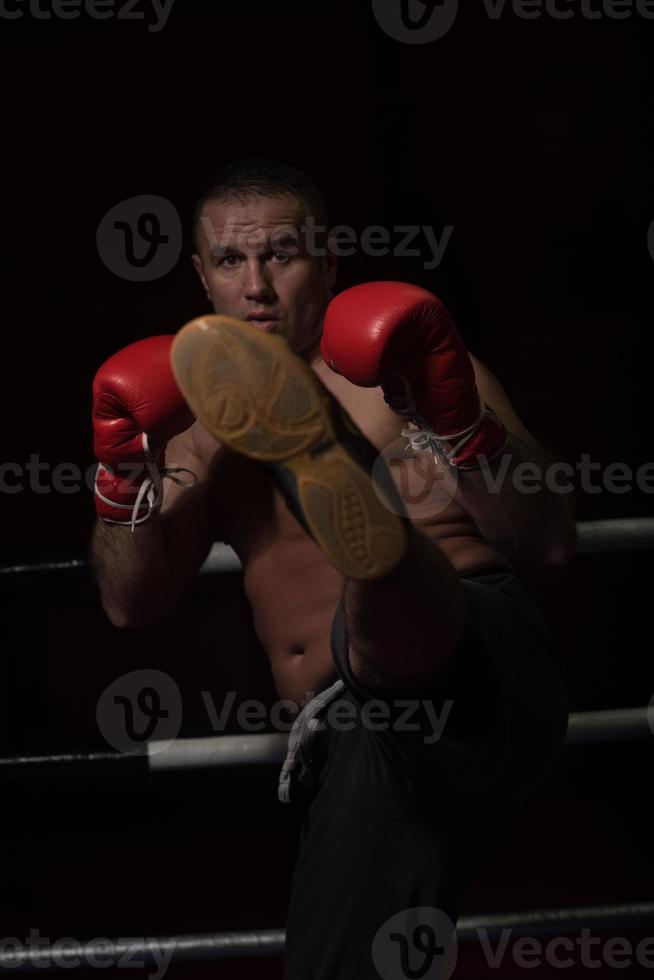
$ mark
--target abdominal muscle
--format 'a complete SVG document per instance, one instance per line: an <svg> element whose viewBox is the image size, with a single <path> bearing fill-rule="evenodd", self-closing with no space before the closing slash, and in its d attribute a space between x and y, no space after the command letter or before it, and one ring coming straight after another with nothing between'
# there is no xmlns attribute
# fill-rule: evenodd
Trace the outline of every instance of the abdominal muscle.
<svg viewBox="0 0 654 980"><path fill-rule="evenodd" d="M315 543L300 530L303 537L272 548L249 562L245 569L244 587L252 609L255 629L269 660L275 687L281 698L292 700L298 705L312 696L333 670L330 642L331 621L340 598L343 582L341 575L326 561Z"/></svg>

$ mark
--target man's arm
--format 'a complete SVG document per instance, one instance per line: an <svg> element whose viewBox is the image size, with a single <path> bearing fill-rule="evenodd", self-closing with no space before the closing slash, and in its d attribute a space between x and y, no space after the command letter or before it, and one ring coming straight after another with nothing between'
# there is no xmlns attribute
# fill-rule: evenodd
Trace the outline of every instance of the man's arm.
<svg viewBox="0 0 654 980"><path fill-rule="evenodd" d="M503 453L480 470L459 470L456 497L471 515L485 538L512 561L546 567L562 566L571 559L576 545L575 504L570 480L555 471L560 460L536 440L519 419L505 391L489 369L470 354L480 396L502 421L510 436ZM556 486L569 488L569 492L557 492Z"/></svg>
<svg viewBox="0 0 654 980"><path fill-rule="evenodd" d="M540 447L518 418L500 384L486 368L470 356L447 309L436 296L415 285L390 281L366 283L348 289L334 297L326 312L320 350L326 363L353 383L366 387L381 385L393 411L414 421L421 431L436 437L437 463L429 450L418 450L428 466L440 467L440 472L430 474L430 484L438 488L435 502L442 511L444 499L456 497L476 522L482 534L512 561L546 567L566 563L574 549L576 530L570 496L556 492L550 484L555 459L544 447ZM479 396L498 414L485 413L480 417ZM493 460L479 470L480 461Z"/></svg>
<svg viewBox="0 0 654 980"><path fill-rule="evenodd" d="M164 499L160 511L132 530L129 526L96 522L91 547L92 562L101 596L103 608L114 625L121 627L137 627L157 619L172 607L204 562L214 540L214 523L206 467L197 453L194 427L171 439L166 448L166 466L187 468L198 478L193 486L179 486L165 479ZM190 479L188 474L180 474L185 483Z"/></svg>

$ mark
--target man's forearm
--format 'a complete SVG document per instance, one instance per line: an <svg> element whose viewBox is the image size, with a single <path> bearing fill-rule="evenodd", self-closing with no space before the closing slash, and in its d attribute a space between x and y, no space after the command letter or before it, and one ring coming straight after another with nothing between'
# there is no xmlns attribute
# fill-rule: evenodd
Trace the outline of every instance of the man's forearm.
<svg viewBox="0 0 654 980"><path fill-rule="evenodd" d="M156 514L133 531L129 527L97 521L94 531L91 546L92 565L101 596L103 608L115 626L136 626L155 618L167 607L170 590L170 568L160 516Z"/></svg>
<svg viewBox="0 0 654 980"><path fill-rule="evenodd" d="M512 560L544 566L563 564L572 556L576 542L574 492L569 480L556 473L558 460L542 447L536 450L510 436L502 454L478 470L458 471L456 498L472 516L484 537Z"/></svg>

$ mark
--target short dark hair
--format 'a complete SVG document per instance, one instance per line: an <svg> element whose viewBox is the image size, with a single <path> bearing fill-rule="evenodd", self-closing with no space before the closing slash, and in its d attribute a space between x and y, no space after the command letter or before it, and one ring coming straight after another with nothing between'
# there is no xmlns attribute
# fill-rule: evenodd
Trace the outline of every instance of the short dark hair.
<svg viewBox="0 0 654 980"><path fill-rule="evenodd" d="M282 162L255 157L232 162L223 169L215 180L206 185L195 204L192 217L192 235L194 248L199 252L199 236L198 231L202 209L208 200L229 200L243 202L252 197L277 197L292 196L298 198L304 205L307 218L312 217L317 224L327 228L327 211L323 194L312 179L304 171Z"/></svg>

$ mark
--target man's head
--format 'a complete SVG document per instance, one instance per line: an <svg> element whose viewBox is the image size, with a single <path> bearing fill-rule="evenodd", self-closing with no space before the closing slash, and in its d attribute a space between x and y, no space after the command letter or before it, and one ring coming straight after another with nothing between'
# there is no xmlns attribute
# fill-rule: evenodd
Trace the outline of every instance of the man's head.
<svg viewBox="0 0 654 980"><path fill-rule="evenodd" d="M216 313L255 321L285 338L292 350L309 360L317 354L324 313L335 282L336 260L328 251L326 239L327 217L321 192L304 173L287 165L271 161L253 159L230 165L200 197L194 210L193 229L195 249L193 263Z"/></svg>

